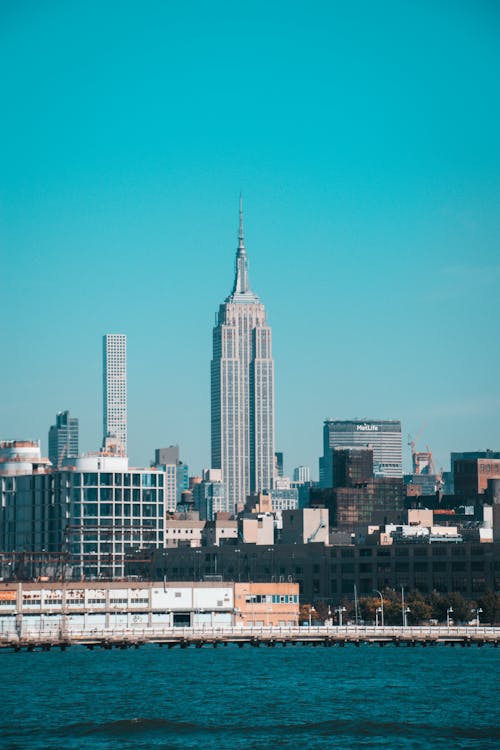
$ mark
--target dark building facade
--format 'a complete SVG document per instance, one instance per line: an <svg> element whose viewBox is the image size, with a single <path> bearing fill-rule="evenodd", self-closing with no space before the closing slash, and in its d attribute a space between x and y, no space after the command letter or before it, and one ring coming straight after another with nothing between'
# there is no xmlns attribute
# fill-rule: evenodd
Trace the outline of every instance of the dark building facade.
<svg viewBox="0 0 500 750"><path fill-rule="evenodd" d="M478 597L488 589L498 590L500 586L500 543L487 544L438 542L434 543L405 543L382 546L326 546L318 544L259 546L247 544L227 545L218 547L182 548L135 553L129 555L125 573L155 580L198 580L212 576L222 576L222 580L259 581L279 580L299 582L302 601L324 600L332 604L338 603L343 596L352 597L355 585L359 594L364 595L389 587L398 590L403 586L408 591L451 593L458 592L468 598Z"/></svg>
<svg viewBox="0 0 500 750"><path fill-rule="evenodd" d="M373 479L373 449L366 447L348 447L342 448L338 447L333 449L333 487L353 487L362 483L367 483Z"/></svg>

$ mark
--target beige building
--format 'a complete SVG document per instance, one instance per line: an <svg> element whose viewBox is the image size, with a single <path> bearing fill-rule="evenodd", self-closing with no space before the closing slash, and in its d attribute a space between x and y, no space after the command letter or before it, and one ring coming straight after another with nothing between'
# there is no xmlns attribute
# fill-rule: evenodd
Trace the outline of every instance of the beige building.
<svg viewBox="0 0 500 750"><path fill-rule="evenodd" d="M249 543L259 545L274 545L274 539L275 520L273 514L260 513L248 517L244 517L240 519L241 536L244 543Z"/></svg>
<svg viewBox="0 0 500 750"><path fill-rule="evenodd" d="M304 508L303 509L284 511L282 513L282 521L281 542L284 544L291 544L295 543L300 544L314 543L329 544L329 513L327 508Z"/></svg>
<svg viewBox="0 0 500 750"><path fill-rule="evenodd" d="M202 543L202 537L206 522L199 519L199 514L194 512L190 513L174 514L174 517L167 519L165 523L165 547L177 547L182 546L201 547Z"/></svg>
<svg viewBox="0 0 500 750"><path fill-rule="evenodd" d="M258 627L277 626L284 627L297 626L299 622L299 583L234 583L234 599L235 609L234 624L248 627L253 626Z"/></svg>

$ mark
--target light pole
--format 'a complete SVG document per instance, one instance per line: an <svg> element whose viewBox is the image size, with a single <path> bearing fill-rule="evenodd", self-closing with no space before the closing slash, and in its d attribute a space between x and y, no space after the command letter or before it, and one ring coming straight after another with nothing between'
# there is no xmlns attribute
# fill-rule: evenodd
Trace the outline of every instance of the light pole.
<svg viewBox="0 0 500 750"><path fill-rule="evenodd" d="M344 606L340 605L339 606L337 609L339 622L339 627L342 627L342 615L345 611L346 613L346 608Z"/></svg>
<svg viewBox="0 0 500 750"><path fill-rule="evenodd" d="M447 608L447 627L449 631L450 625L450 614L453 613L453 609L451 606Z"/></svg>
<svg viewBox="0 0 500 750"><path fill-rule="evenodd" d="M402 616L402 622L404 628L406 625L406 614L404 596L404 586L402 586L401 589L401 596Z"/></svg>
<svg viewBox="0 0 500 750"><path fill-rule="evenodd" d="M407 627L407 616L410 611L411 611L409 607L405 607L405 608L403 611L403 627Z"/></svg>
<svg viewBox="0 0 500 750"><path fill-rule="evenodd" d="M381 623L382 629L384 626L384 617L383 598L382 594L379 590L373 589L374 593L377 593L380 598L381 604L380 608L381 616Z"/></svg>
<svg viewBox="0 0 500 750"><path fill-rule="evenodd" d="M379 607L377 607L375 611L376 616L376 620L375 624L377 628L378 627L379 621L379 613L382 612L381 608Z"/></svg>
<svg viewBox="0 0 500 750"><path fill-rule="evenodd" d="M482 608L477 608L472 610L472 612L476 614L476 629L480 628L479 627L480 615L483 611Z"/></svg>

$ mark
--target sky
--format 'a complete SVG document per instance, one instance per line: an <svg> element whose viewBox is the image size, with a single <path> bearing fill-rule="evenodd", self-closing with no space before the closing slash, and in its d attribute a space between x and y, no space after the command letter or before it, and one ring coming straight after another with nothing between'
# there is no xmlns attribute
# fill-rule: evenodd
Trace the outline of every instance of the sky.
<svg viewBox="0 0 500 750"><path fill-rule="evenodd" d="M40 439L46 452L48 430L58 411L68 409L80 419L80 450L97 450L102 440L102 334L123 332L128 338L128 414L129 452L133 465L148 465L155 448L177 443L193 474L210 464L210 364L213 317L232 286L237 237L239 193L243 195L251 286L267 307L275 357L276 449L284 452L286 471L305 463L317 478L324 418L399 418L403 425L405 464L409 466L408 432L418 437L418 448L432 447L438 466L448 467L450 450L500 449L499 335L500 239L500 5L493 0L353 0L349 2L130 2L4 0L0 5L0 305L0 439Z"/></svg>

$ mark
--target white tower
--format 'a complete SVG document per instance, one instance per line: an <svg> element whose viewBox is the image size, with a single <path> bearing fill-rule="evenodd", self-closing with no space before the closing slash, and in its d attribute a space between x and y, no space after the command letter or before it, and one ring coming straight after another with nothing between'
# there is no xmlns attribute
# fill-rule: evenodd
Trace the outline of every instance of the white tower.
<svg viewBox="0 0 500 750"><path fill-rule="evenodd" d="M126 360L126 336L118 334L105 334L103 338L103 447L106 442L106 438L116 439L124 455L127 455L127 383Z"/></svg>
<svg viewBox="0 0 500 750"><path fill-rule="evenodd" d="M244 243L242 203L240 198L239 242L236 257L235 279L232 292L220 306L216 326L213 331L213 357L211 365L211 421L212 467L221 470L230 509L242 509L249 493L271 488L274 462L274 365L272 357L272 329L266 325L265 307L251 290L249 283L246 251Z"/></svg>

